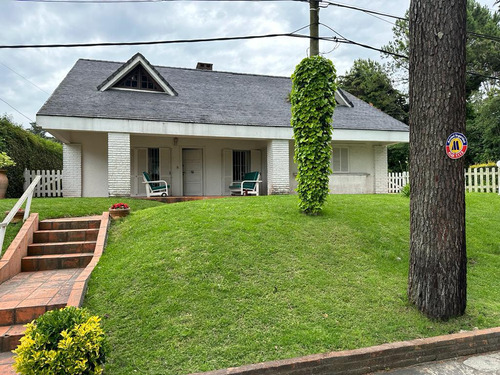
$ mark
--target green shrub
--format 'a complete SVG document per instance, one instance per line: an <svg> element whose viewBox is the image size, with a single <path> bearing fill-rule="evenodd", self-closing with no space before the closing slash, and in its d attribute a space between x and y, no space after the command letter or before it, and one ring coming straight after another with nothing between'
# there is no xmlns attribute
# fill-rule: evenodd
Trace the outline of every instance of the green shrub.
<svg viewBox="0 0 500 375"><path fill-rule="evenodd" d="M104 350L105 340L104 333L100 325L100 317L92 316L86 310L73 307L67 307L63 309L50 311L46 313L27 325L27 330L20 344L14 352L16 354L14 368L20 374L62 375L75 374L81 375L102 374L104 368L105 356Z"/></svg>
<svg viewBox="0 0 500 375"><path fill-rule="evenodd" d="M12 123L12 122L7 116L0 116L0 152L4 152L9 155L16 164L8 168L7 175L9 179L9 183L6 197L11 198L16 198L21 196L24 191L24 169L33 170L58 170L62 169L62 145L53 141L44 139L31 133L19 126Z"/></svg>
<svg viewBox="0 0 500 375"><path fill-rule="evenodd" d="M332 150L331 144L332 124L332 117L335 106L336 74L335 68L330 60L319 56L302 59L292 76L292 90L290 96L292 117L291 122L294 132L294 142L295 146L294 159L298 168L297 180L298 184L297 192L299 196L299 208L307 214L316 214L320 212L328 194L329 176L331 172L330 165Z"/></svg>
<svg viewBox="0 0 500 375"><path fill-rule="evenodd" d="M401 189L400 194L405 197L410 197L410 185L409 183L407 184Z"/></svg>

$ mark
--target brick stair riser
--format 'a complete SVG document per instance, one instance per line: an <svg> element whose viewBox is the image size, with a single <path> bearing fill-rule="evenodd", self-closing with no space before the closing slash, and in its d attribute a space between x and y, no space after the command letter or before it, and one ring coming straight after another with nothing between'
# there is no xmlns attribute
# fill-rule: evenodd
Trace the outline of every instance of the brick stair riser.
<svg viewBox="0 0 500 375"><path fill-rule="evenodd" d="M85 253L79 256L70 257L66 257L36 258L23 258L21 262L21 266L22 272L29 272L49 270L59 269L74 268L83 268L87 266L90 262L92 258L92 254Z"/></svg>
<svg viewBox="0 0 500 375"><path fill-rule="evenodd" d="M63 230L84 229L98 229L100 225L100 220L76 221L52 221L48 220L39 222L38 230Z"/></svg>
<svg viewBox="0 0 500 375"><path fill-rule="evenodd" d="M0 327L4 333L0 336L0 352L8 352L15 349L19 345L21 337L23 336L26 329L24 325L15 325L4 327Z"/></svg>
<svg viewBox="0 0 500 375"><path fill-rule="evenodd" d="M33 244L28 246L28 255L31 256L39 255L58 254L90 253L93 253L95 249L96 243L95 241L90 241L88 242L62 243Z"/></svg>
<svg viewBox="0 0 500 375"><path fill-rule="evenodd" d="M38 231L34 233L33 243L62 242L87 241L96 241L98 234L98 229L82 229L80 230L61 231L57 230L43 231Z"/></svg>
<svg viewBox="0 0 500 375"><path fill-rule="evenodd" d="M17 325L29 323L38 317L42 315L47 311L57 309L64 308L66 304L55 304L57 305L36 306L18 307L10 309L4 309L0 310L0 325L6 326L9 325Z"/></svg>

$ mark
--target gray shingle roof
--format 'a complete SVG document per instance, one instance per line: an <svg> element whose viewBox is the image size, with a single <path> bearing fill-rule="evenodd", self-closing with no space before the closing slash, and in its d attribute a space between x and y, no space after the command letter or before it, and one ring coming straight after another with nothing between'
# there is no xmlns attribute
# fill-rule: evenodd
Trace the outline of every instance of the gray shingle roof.
<svg viewBox="0 0 500 375"><path fill-rule="evenodd" d="M156 70L176 92L177 97L159 93L116 90L99 91L98 87L118 70L124 63L80 59L71 70L39 111L37 115L100 118L142 120L169 122L256 126L290 127L290 104L287 99L291 88L291 80L287 77L280 77L155 66ZM336 106L333 118L333 129L376 130L409 131L407 125L400 122L344 91L345 96L355 107Z"/></svg>

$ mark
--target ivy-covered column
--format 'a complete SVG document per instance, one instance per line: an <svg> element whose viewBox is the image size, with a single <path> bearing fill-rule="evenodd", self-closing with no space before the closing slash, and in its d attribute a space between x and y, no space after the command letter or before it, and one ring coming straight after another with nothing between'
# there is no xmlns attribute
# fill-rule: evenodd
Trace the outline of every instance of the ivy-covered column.
<svg viewBox="0 0 500 375"><path fill-rule="evenodd" d="M332 150L331 144L332 128L332 117L335 106L336 74L335 68L330 60L319 56L306 58L297 66L292 78L292 89L290 97L292 106L292 113L291 124L294 130L295 149L294 158L298 168L297 180L298 184L299 208L306 214L317 214L321 211L322 206L328 195L329 176L331 172L330 165Z"/></svg>

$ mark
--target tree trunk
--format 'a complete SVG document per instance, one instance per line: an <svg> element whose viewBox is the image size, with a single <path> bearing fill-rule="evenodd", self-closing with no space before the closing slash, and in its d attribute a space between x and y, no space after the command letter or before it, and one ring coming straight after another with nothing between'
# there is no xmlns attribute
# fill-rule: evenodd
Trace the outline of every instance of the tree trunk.
<svg viewBox="0 0 500 375"><path fill-rule="evenodd" d="M410 264L408 286L408 298L427 316L443 320L464 314L466 304L466 267L467 263L465 235L465 188L463 159L450 159L445 152L446 138L453 132L465 133L465 54L466 0L411 0L410 12L410 174L411 188L410 211Z"/></svg>

